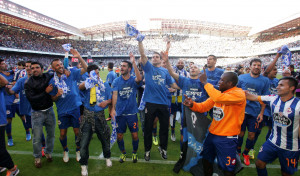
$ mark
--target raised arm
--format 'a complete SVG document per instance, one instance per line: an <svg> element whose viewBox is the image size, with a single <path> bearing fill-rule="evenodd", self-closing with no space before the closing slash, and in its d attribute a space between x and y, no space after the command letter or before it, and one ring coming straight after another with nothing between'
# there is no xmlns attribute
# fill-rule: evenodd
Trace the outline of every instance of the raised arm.
<svg viewBox="0 0 300 176"><path fill-rule="evenodd" d="M266 76L266 78L271 71L272 71L276 64L278 60L278 59L282 54L281 53L277 53L275 57L271 63L270 63L266 69L263 74L263 76Z"/></svg>
<svg viewBox="0 0 300 176"><path fill-rule="evenodd" d="M73 49L70 50L70 51L73 55L73 57L78 58L78 59L82 66L81 71L81 75L85 73L87 70L87 66L88 68L87 64L81 56L77 50Z"/></svg>
<svg viewBox="0 0 300 176"><path fill-rule="evenodd" d="M166 67L170 75L177 81L179 80L179 74L176 74L173 69L169 61L167 52L161 52L161 56L163 60L164 62L165 60L166 66Z"/></svg>
<svg viewBox="0 0 300 176"><path fill-rule="evenodd" d="M147 63L148 59L146 55L145 54L144 47L142 42L138 42L139 50L141 57L141 62L143 65L144 67L146 63Z"/></svg>
<svg viewBox="0 0 300 176"><path fill-rule="evenodd" d="M135 74L136 76L135 80L138 84L141 80L142 82L142 77L138 68L136 64L134 55L130 52L130 60L134 69Z"/></svg>

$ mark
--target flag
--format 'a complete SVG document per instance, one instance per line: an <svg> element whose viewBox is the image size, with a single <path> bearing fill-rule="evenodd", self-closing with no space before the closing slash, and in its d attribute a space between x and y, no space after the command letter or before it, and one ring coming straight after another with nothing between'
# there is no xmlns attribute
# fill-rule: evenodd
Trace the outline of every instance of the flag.
<svg viewBox="0 0 300 176"><path fill-rule="evenodd" d="M289 66L291 63L292 54L287 45L283 45L285 46L282 46L281 50L277 52L279 53L283 54L282 55L283 64L287 66Z"/></svg>
<svg viewBox="0 0 300 176"><path fill-rule="evenodd" d="M127 23L126 24L125 29L125 33L129 36L136 36L136 40L142 42L145 37L145 35L141 34L136 28Z"/></svg>
<svg viewBox="0 0 300 176"><path fill-rule="evenodd" d="M93 59L87 59L87 63L93 63Z"/></svg>
<svg viewBox="0 0 300 176"><path fill-rule="evenodd" d="M71 44L69 43L65 44L62 45L62 46L65 51L69 52L71 48Z"/></svg>
<svg viewBox="0 0 300 176"><path fill-rule="evenodd" d="M117 138L117 134L116 130L117 126L115 117L111 119L112 131L110 141L110 146L112 147L115 142L116 142Z"/></svg>

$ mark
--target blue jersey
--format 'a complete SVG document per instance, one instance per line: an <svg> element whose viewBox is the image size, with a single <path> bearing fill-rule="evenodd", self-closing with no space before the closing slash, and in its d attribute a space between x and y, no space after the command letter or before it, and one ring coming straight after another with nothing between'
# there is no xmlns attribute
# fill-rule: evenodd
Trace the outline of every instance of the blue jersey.
<svg viewBox="0 0 300 176"><path fill-rule="evenodd" d="M172 80L170 75L167 70L167 69L160 67L154 67L148 60L144 67L142 63L142 65L143 71L144 69L145 81L145 85L144 102L146 102L158 104L168 105L170 104L168 96L168 90L166 89L166 85L170 85L174 83L174 80Z"/></svg>
<svg viewBox="0 0 300 176"><path fill-rule="evenodd" d="M74 69L73 71L72 69L70 75L65 81L66 84L68 89L65 97L59 97L55 103L56 103L57 111L58 115L71 111L77 108L82 104L78 89L77 83L80 79L81 75L81 70L79 69ZM57 93L58 89L56 85L55 84L54 78L52 78L49 83L49 85L51 84L53 85L53 89L49 94L53 96L55 96Z"/></svg>
<svg viewBox="0 0 300 176"><path fill-rule="evenodd" d="M270 85L269 90L270 94L275 95L277 95L277 90L276 88L278 85L279 80L276 78L272 79L268 78L269 79L269 83ZM264 115L268 117L271 117L271 109L269 105L267 103L264 113Z"/></svg>
<svg viewBox="0 0 300 176"><path fill-rule="evenodd" d="M224 70L219 68L215 68L215 70L211 71L207 70L209 69L207 67L205 71L206 71L207 78L207 82L210 83L216 87L219 87L217 86L219 81L220 80L222 75L224 72ZM203 72L203 71L204 70L200 71Z"/></svg>
<svg viewBox="0 0 300 176"><path fill-rule="evenodd" d="M104 108L103 108L99 106L98 107L98 103L100 103L107 100L111 99L111 88L108 83L105 82L104 84L105 88L105 91L100 91L100 97L101 101L97 102L97 104L93 106L90 105L90 89L84 90L82 91L84 95L84 99L83 103L84 107L90 111L97 112L101 111L107 108L107 106Z"/></svg>
<svg viewBox="0 0 300 176"><path fill-rule="evenodd" d="M18 79L16 83L13 87L12 90L16 93L18 93L20 98L20 114L23 115L27 115L31 116L31 106L27 98L26 98L24 86L26 81L27 81L28 77L26 75L25 77Z"/></svg>
<svg viewBox="0 0 300 176"><path fill-rule="evenodd" d="M6 125L7 124L6 111L6 107L5 103L2 102L5 102L5 97L4 95L5 89L4 87L0 87L0 101L3 103L0 103L0 126Z"/></svg>
<svg viewBox="0 0 300 176"><path fill-rule="evenodd" d="M4 90L5 104L6 105L12 105L16 97L14 96L16 95L10 95L5 91ZM9 83L12 83L14 78L14 72L12 71L7 72L11 74L8 76L7 76L1 72L0 73L0 74L6 78Z"/></svg>
<svg viewBox="0 0 300 176"><path fill-rule="evenodd" d="M179 76L178 86L182 89L182 95L186 94L189 97L194 101L198 103L203 102L208 98L208 96L204 88L204 86L200 81L199 79L194 79L188 78L181 76ZM185 99L184 95L182 101L186 100Z"/></svg>
<svg viewBox="0 0 300 176"><path fill-rule="evenodd" d="M138 112L138 108L136 99L137 89L142 85L141 81L138 85L135 80L136 77L129 76L131 77L127 80L124 80L122 76L120 76L113 81L112 86L112 91L117 91L118 93L117 101L116 106L116 110L117 116L126 115L132 115L137 113Z"/></svg>
<svg viewBox="0 0 300 176"><path fill-rule="evenodd" d="M110 85L113 83L114 79L118 78L117 77L117 74L112 70L110 71L109 72L106 78L106 79L105 83L106 82Z"/></svg>
<svg viewBox="0 0 300 176"><path fill-rule="evenodd" d="M269 95L269 79L261 75L258 76L260 77L255 78L251 77L250 73L248 74L243 74L238 77L239 78L238 87L243 89L249 91L249 93L256 95ZM256 118L260 112L261 108L259 102L251 101L247 100L246 109L245 108L245 113L249 114L254 117Z"/></svg>
<svg viewBox="0 0 300 176"><path fill-rule="evenodd" d="M265 104L269 104L271 107L271 111L273 119L273 126L271 134L268 140L269 140L275 145L280 148L287 150L294 151L299 151L300 140L299 139L299 131L300 109L300 103L298 98L293 97L289 100L285 102L281 101L280 97L277 94L276 96L272 95L273 96L261 96L261 102L262 100Z"/></svg>

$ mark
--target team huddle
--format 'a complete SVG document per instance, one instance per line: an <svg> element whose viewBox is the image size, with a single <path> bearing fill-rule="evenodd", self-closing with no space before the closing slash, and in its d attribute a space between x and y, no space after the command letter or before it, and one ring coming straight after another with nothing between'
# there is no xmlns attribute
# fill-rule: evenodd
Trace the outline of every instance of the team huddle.
<svg viewBox="0 0 300 176"><path fill-rule="evenodd" d="M78 58L78 63L69 67L67 50L64 61L57 59L52 60L50 69L46 71L41 63L28 61L18 64L18 71L8 71L4 60L0 59L0 172L7 170L7 175L17 175L20 171L15 165L6 149L5 130L8 141L7 146L13 146L12 125L12 120L16 112L21 119L26 132L26 140L32 140L33 147L34 165L38 168L42 167L41 159L44 155L49 163L53 161L52 155L55 139L54 134L57 123L60 131L59 140L62 146L64 163L69 161L69 152L67 134L67 129L72 126L75 136L76 160L81 164L81 175L88 176L89 145L94 131L102 145L103 154L107 167L112 167L111 154L111 133L103 110L108 109L110 118L116 122L117 143L121 153L119 163L125 162L128 154L124 144L124 135L128 126L132 137L132 163L138 163L139 132L138 123L140 117L144 146L144 161L150 161L152 144L158 145L158 150L163 160L167 159L169 123L171 127L171 140L176 141L175 132L176 112L181 112L181 125L183 124L184 105L188 107L191 111L198 112L212 120L201 152L204 176L211 176L214 172L213 165L216 159L219 167L226 176L235 175L237 157L242 157L245 165L250 166L250 159L254 159L254 146L263 126L268 126L269 130L265 142L261 147L255 163L258 176L268 175L266 165L278 158L281 166L282 175L292 175L297 171L299 156L299 141L300 103L298 98L293 95L298 87L298 80L291 76L285 76L279 80L275 77L277 73L276 62L282 54L278 53L271 63L262 71L262 61L258 59L252 59L249 66L250 73L238 75L234 72L226 72L222 69L216 67L217 59L213 54L208 56L206 65L202 71L195 65L191 64L188 71L184 69L184 61L180 59L174 67L169 60L168 53L170 46L168 41L166 50L159 53L154 53L150 62L145 53L143 43L139 40L138 44L140 57L138 65L134 55L130 53L130 60L121 61L119 78L113 71L113 64L108 64L109 73L104 83L99 75L100 68L94 64L87 64L78 52L74 49L69 50L73 58ZM180 147L183 152L182 145L187 139L181 127ZM246 128L248 132L244 152L242 149ZM56 120L53 105L54 101L57 108L57 118ZM157 121L159 121L159 136L157 139ZM42 131L44 126L46 134Z"/></svg>

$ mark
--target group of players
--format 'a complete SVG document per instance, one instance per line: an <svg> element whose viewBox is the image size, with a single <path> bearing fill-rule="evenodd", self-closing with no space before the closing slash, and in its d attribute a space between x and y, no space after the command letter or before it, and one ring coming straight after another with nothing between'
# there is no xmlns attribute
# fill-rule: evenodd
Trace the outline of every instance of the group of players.
<svg viewBox="0 0 300 176"><path fill-rule="evenodd" d="M11 131L12 118L16 111L22 120L26 131L26 140L31 140L29 129L32 128L32 135L34 163L37 168L42 167L41 157L45 156L48 162L52 161L56 120L52 102L56 103L60 133L59 139L64 152L63 157L64 162L69 162L69 151L67 143L67 128L73 127L76 144L76 159L81 165L81 175L88 175L89 144L94 131L102 144L103 153L107 167L112 167L110 147L110 129L105 118L104 110L109 107L110 117L117 122L117 142L121 152L120 163L126 161L127 154L124 143L123 135L128 127L132 135L132 160L135 164L138 160L138 118L137 113L140 111L144 140L144 159L149 162L152 143L157 144L157 139L155 135L156 123L159 119L159 145L158 150L163 160L167 158L167 151L170 120L171 122L171 139L175 142L175 119L177 111L183 111L183 105L188 106L191 110L205 114L213 119L202 153L203 159L203 167L205 175L213 175L212 164L216 158L225 175L233 175L236 162L236 153L243 156L245 165L250 165L249 151L252 150L264 124L270 127L267 139L259 152L256 164L258 175L267 175L266 164L272 162L278 157L281 165L282 175L293 175L297 170L299 155L299 135L300 107L299 98L293 97L299 81L292 77L284 77L280 80L276 79L277 70L275 66L280 54L267 66L261 75L262 60L256 59L250 60L250 73L238 75L233 72L228 72L216 67L217 58L213 55L207 57L207 66L202 71L195 65L190 65L188 73L184 68L184 62L180 59L175 67L171 66L167 55L171 44L167 42L167 50L160 53L154 53L150 62L145 54L142 42L138 42L139 50L141 56L139 62L141 69L137 66L134 55L130 54L130 61L122 61L120 67L120 78L115 75L112 64L108 64L109 72L105 83L99 76L100 69L95 65L87 65L75 48L70 50L74 58L78 58L79 64L73 67L68 67L68 52L66 52L65 60L55 59L51 62L51 70L44 72L42 63L27 61L24 70L20 67L18 72L8 71L4 60L0 60L0 96L1 102L0 113L0 171L8 170L6 175L15 175L20 172L11 159L6 149L5 138L5 129L8 140L8 146L14 146ZM145 87L139 105L135 99L140 87ZM248 131L244 152L241 151L246 127ZM43 133L43 125L46 130L46 139Z"/></svg>

